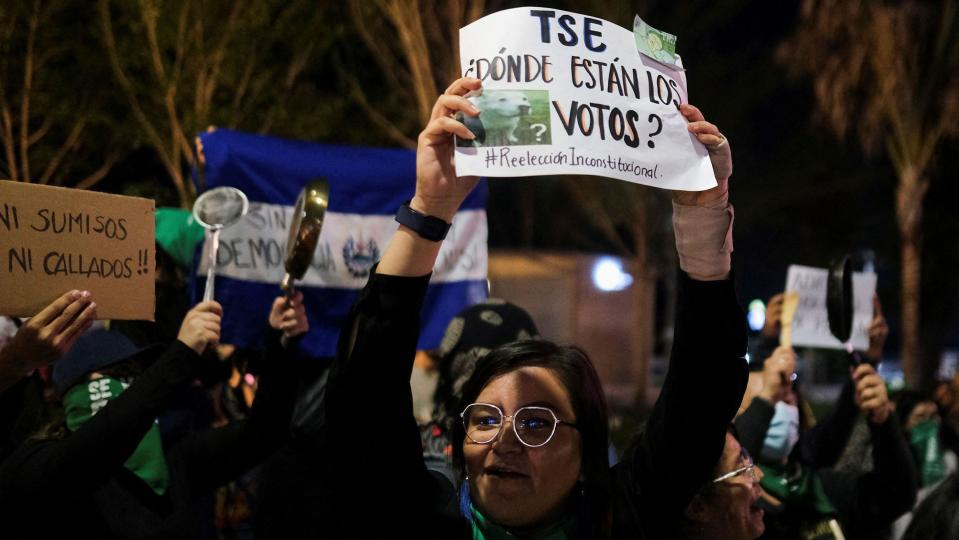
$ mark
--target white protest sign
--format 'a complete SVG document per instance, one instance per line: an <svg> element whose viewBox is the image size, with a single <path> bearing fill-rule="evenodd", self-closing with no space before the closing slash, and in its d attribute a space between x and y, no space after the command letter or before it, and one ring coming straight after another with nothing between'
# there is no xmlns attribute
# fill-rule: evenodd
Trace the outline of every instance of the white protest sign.
<svg viewBox="0 0 959 540"><path fill-rule="evenodd" d="M664 64L639 53L633 31L604 20L559 10L529 7L499 11L460 29L460 46L463 75L482 79L483 94L470 98L481 111L479 118L463 117L463 121L477 136L473 142L458 138L455 160L457 175L512 176L559 174L599 175L661 188L700 191L717 185L705 147L688 132L687 122L677 108L687 101L687 84L683 68Z"/></svg>
<svg viewBox="0 0 959 540"><path fill-rule="evenodd" d="M830 333L826 300L827 296L828 269L796 265L791 265L787 270L786 292L795 292L799 294L799 300L792 324L792 345L797 346L804 346L833 349L844 349L843 345ZM875 273L865 273L857 272L852 275L854 308L853 323L850 341L854 349L862 351L867 349L869 344L868 328L873 316L873 298L876 288L877 277Z"/></svg>

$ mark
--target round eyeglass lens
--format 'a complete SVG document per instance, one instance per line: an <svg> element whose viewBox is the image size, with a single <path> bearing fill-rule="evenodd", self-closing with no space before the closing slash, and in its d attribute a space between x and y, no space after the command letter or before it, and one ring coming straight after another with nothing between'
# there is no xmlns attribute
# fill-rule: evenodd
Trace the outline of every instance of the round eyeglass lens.
<svg viewBox="0 0 959 540"><path fill-rule="evenodd" d="M481 444L489 443L497 437L503 421L502 413L499 409L490 405L480 404L470 404L463 413L463 422L466 434L469 439L476 443Z"/></svg>
<svg viewBox="0 0 959 540"><path fill-rule="evenodd" d="M535 447L544 445L549 441L555 430L556 424L556 420L555 416L550 409L538 407L526 407L521 409L515 414L514 421L515 429L521 441L528 446Z"/></svg>

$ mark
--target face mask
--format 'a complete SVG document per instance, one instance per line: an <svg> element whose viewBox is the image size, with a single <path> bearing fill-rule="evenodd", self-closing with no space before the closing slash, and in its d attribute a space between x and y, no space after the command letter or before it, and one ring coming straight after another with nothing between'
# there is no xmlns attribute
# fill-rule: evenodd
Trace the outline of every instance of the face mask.
<svg viewBox="0 0 959 540"><path fill-rule="evenodd" d="M72 432L78 429L111 401L121 394L128 385L109 377L103 377L73 386L63 398L67 427ZM168 487L169 475L163 452L159 429L155 421L154 423L124 465L129 470L146 482L153 491L159 495L163 495Z"/></svg>
<svg viewBox="0 0 959 540"><path fill-rule="evenodd" d="M775 406L775 412L768 429L760 455L761 461L765 463L774 464L784 463L788 457L799 438L799 412L797 407L780 401Z"/></svg>
<svg viewBox="0 0 959 540"><path fill-rule="evenodd" d="M910 446L919 467L921 477L922 487L926 487L936 483L946 476L945 463L939 441L939 423L934 420L926 420L914 426L909 433Z"/></svg>

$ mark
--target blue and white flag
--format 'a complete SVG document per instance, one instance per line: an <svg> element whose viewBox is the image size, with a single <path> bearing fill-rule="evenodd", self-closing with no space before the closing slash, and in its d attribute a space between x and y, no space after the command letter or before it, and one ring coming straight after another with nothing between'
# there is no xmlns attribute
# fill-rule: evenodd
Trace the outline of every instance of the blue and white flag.
<svg viewBox="0 0 959 540"><path fill-rule="evenodd" d="M372 265L379 260L398 225L393 218L398 207L412 197L415 183L415 151L400 149L385 149L313 144L221 129L199 135L205 157L205 189L231 185L243 191L250 200L250 211L244 219L221 232L217 264L215 299L223 305L224 313L221 341L243 347L257 346L261 342L272 300L281 293L288 230L297 196L307 182L320 176L330 182L329 206L311 268L297 285L303 292L311 329L300 347L308 356L334 356L341 325L361 288L365 285ZM487 297L487 225L485 209L486 191L485 181L469 196L455 218L436 262L424 308L420 349L437 348L448 321L462 309ZM194 293L201 297L206 273L206 257L198 257Z"/></svg>

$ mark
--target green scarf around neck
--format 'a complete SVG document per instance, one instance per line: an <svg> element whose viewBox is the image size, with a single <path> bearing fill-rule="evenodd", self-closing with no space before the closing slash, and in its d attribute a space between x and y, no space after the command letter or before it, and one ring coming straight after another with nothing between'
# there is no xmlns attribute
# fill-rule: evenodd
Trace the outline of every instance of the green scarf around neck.
<svg viewBox="0 0 959 540"><path fill-rule="evenodd" d="M927 487L935 484L947 476L947 471L942 449L939 442L939 423L934 420L926 420L913 427L908 434L910 445L920 473L921 487Z"/></svg>
<svg viewBox="0 0 959 540"><path fill-rule="evenodd" d="M81 383L70 389L63 398L67 427L72 433L77 430L100 410L124 391L127 385L118 380L108 377L103 377ZM155 421L124 465L128 469L144 481L158 495L164 495L169 485L169 473L165 459L158 425Z"/></svg>
<svg viewBox="0 0 959 540"><path fill-rule="evenodd" d="M511 533L501 526L494 523L484 516L474 505L470 504L470 508L472 519L472 540L515 540L519 538L527 538L531 540L566 540L575 538L577 522L575 515L567 514L557 523L534 535L528 536L522 536Z"/></svg>

